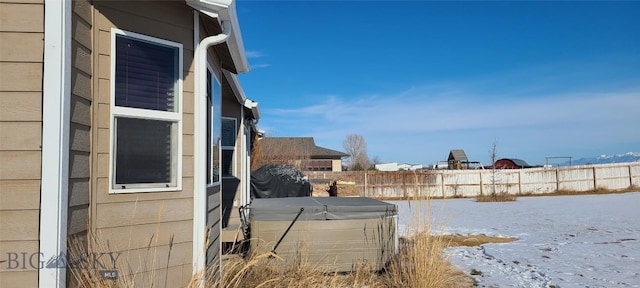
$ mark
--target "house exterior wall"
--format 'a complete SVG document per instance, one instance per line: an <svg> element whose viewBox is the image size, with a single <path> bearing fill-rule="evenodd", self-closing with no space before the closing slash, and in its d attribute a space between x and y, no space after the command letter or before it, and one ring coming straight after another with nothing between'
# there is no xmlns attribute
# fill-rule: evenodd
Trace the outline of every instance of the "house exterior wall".
<svg viewBox="0 0 640 288"><path fill-rule="evenodd" d="M36 287L38 283L38 270L22 260L22 253L29 256L39 252L39 229L42 141L42 88L44 20L44 6L42 1L0 1L0 66L0 261L8 261L0 263L0 287Z"/></svg>
<svg viewBox="0 0 640 288"><path fill-rule="evenodd" d="M494 165L496 169L518 169L522 167L517 166L514 162L508 159L500 159L496 161Z"/></svg>
<svg viewBox="0 0 640 288"><path fill-rule="evenodd" d="M193 217L194 131L193 12L184 2L165 1L159 2L100 1L94 3L95 23L93 29L96 51L93 64L96 75L93 81L93 93L95 97L92 109L94 127L93 132L92 176L91 227L101 244L109 243L109 252L124 252L117 264L121 275L133 270L134 275L127 276L136 281L136 286L177 287L186 285L192 274ZM111 28L116 28L183 44L183 90L179 105L182 112L182 170L182 190L169 192L109 194L109 171L111 126L110 122Z"/></svg>
<svg viewBox="0 0 640 288"><path fill-rule="evenodd" d="M77 0L73 2L72 13L71 69L72 89L71 100L69 160L68 223L68 229L69 241L86 249L86 239L89 221L90 177L91 139L91 107L93 99L91 87L93 75L92 65L93 53L92 33L93 19L92 7L88 0Z"/></svg>
<svg viewBox="0 0 640 288"><path fill-rule="evenodd" d="M241 187L239 180L241 178L242 170L242 164L241 145L242 147L241 134L243 133L243 129L241 129L242 119L242 109L227 79L222 79L222 117L235 118L236 120L236 134L232 164L233 166L234 174L232 179L223 179L222 196L222 202L223 228L235 220L230 218L237 218L237 213L233 213L237 210L236 204L240 203L242 185Z"/></svg>
<svg viewBox="0 0 640 288"><path fill-rule="evenodd" d="M340 159L335 159L333 160L332 161L332 172L341 172L342 170L342 160Z"/></svg>
<svg viewBox="0 0 640 288"><path fill-rule="evenodd" d="M205 252L206 262L206 266L214 270L220 266L220 258L221 242L220 231L223 225L221 219L222 199L221 184L219 183L206 187L206 225L208 230L205 242L207 246ZM208 63L216 72L217 78L221 83L222 87L221 67L217 64L220 60L214 52L215 49L209 49L208 53ZM208 29L203 25L203 21L200 21L200 31L207 31ZM200 41L210 35L200 35ZM221 91L223 96L225 92Z"/></svg>

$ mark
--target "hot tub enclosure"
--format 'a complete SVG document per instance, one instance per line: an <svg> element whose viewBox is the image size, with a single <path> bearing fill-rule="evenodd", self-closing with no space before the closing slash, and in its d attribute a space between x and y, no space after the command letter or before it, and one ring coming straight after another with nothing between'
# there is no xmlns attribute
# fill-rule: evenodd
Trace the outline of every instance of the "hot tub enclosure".
<svg viewBox="0 0 640 288"><path fill-rule="evenodd" d="M367 264L373 270L381 270L398 250L397 220L397 209L396 205L364 197L334 198L295 197L287 198L254 199L250 206L249 219L251 232L251 252L258 253L272 251L277 246L274 252L285 261L273 258L273 268L283 269L289 265L302 262L329 272L342 272L353 271L358 265ZM300 212L296 222L291 224ZM285 234L290 225L290 230Z"/></svg>

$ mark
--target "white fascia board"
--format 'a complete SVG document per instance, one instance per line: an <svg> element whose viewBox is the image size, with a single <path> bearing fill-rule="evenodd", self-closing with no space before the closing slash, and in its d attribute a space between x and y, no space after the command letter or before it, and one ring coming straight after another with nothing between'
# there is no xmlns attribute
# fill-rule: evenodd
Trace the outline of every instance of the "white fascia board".
<svg viewBox="0 0 640 288"><path fill-rule="evenodd" d="M227 41L228 46L235 66L238 73L247 73L249 69L248 63L245 52L240 28L235 7L235 0L186 0L186 3L190 6L206 15L215 19L220 23L223 21L229 21L231 24L231 36Z"/></svg>
<svg viewBox="0 0 640 288"><path fill-rule="evenodd" d="M244 105L245 102L247 98L246 97L244 91L241 86L237 77L237 75L230 72L226 70L222 69L223 74L229 83L234 94L239 104Z"/></svg>

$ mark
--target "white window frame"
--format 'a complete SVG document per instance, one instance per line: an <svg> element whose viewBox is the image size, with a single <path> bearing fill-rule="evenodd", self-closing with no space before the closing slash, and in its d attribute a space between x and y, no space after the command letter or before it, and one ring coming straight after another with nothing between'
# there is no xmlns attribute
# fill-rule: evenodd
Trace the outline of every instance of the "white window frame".
<svg viewBox="0 0 640 288"><path fill-rule="evenodd" d="M222 178L233 178L237 176L236 161L236 155L235 151L236 146L223 146L221 142L220 148L221 146L220 156L221 168L222 166L222 156L223 158L222 152L225 150L230 151L228 150L234 151L231 161L231 171L230 175L226 175L226 177L222 172L222 168L220 172L221 179ZM235 129L233 129L234 137L234 143L238 142L237 141L238 133L237 135L238 125L238 119L234 117L221 117L221 121L228 120L233 120Z"/></svg>
<svg viewBox="0 0 640 288"><path fill-rule="evenodd" d="M113 28L111 30L111 41L110 104L110 148L109 183L109 193L113 194L126 193L155 192L161 192L178 191L182 190L182 135L183 125L182 121L183 77L183 44L161 39L145 35ZM178 49L178 71L175 95L175 111L161 111L137 108L124 107L116 106L115 102L116 46L116 36L121 35L160 45L174 47ZM176 156L171 160L172 179L171 183L145 183L127 184L128 188L120 188L116 187L115 179L116 163L115 155L116 137L117 129L115 123L116 117L123 117L150 120L158 120L176 123L177 128L172 133L172 154Z"/></svg>
<svg viewBox="0 0 640 288"><path fill-rule="evenodd" d="M214 70L208 62L207 64L207 70L212 76L211 82L213 85L214 81L218 84L219 94L218 100L221 100L218 104L221 109L222 90L222 86L219 75L215 69ZM218 149L219 160L218 167L218 180L206 184L208 188L220 185L222 177L221 174L221 170L222 156L220 146L221 145L217 145ZM212 102L212 106L208 107L207 108L211 114L211 123L207 124L212 126L207 128L213 128L216 123L215 121L216 117L215 111L215 103ZM208 159L209 170L210 172L209 179L214 179L214 155L215 154L211 153L211 159ZM216 139L214 139L214 134L210 132L210 136L209 142L213 146L215 146ZM207 97L212 97L212 100L217 99L212 95L207 95ZM212 94L217 92L212 88ZM207 147L207 149L211 149L213 147Z"/></svg>

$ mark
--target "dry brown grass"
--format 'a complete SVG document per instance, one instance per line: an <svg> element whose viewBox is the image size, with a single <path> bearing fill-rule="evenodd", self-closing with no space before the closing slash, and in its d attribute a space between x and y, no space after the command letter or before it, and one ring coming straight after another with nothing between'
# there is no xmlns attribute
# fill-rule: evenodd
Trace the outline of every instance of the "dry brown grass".
<svg viewBox="0 0 640 288"><path fill-rule="evenodd" d="M236 288L263 287L347 287L384 287L378 278L380 278L379 274L370 272L370 270L363 266L351 273L346 274L336 273L328 273L317 267L312 266L308 263L300 263L283 267L277 267L277 262L282 261L278 256L270 252L252 256L247 259L237 258L233 258L225 264L222 279L213 286L222 287Z"/></svg>
<svg viewBox="0 0 640 288"><path fill-rule="evenodd" d="M476 197L476 201L479 202L505 202L516 201L517 199L517 195L506 193L508 192L498 192L500 193L495 193L479 195Z"/></svg>
<svg viewBox="0 0 640 288"><path fill-rule="evenodd" d="M488 236L484 234L474 234L464 235L456 234L454 235L444 235L440 236L444 241L448 247L461 246L466 246L470 247L483 245L489 243L505 243L512 242L518 239L514 237L506 237Z"/></svg>
<svg viewBox="0 0 640 288"><path fill-rule="evenodd" d="M467 275L451 266L442 253L442 249L448 246L450 242L446 237L430 235L430 231L425 231L414 236L407 240L397 257L392 261L384 278L385 287L472 287L472 281Z"/></svg>
<svg viewBox="0 0 640 288"><path fill-rule="evenodd" d="M222 279L214 286L221 287L239 288L258 287L284 287L291 288L324 287L330 288L347 287L368 287L372 288L383 287L472 287L472 281L467 275L451 266L443 256L442 249L450 244L450 239L446 237L433 236L427 230L404 241L401 250L391 261L384 271L373 271L366 265L359 266L352 273L328 273L319 267L303 262L285 267L277 267L278 256L271 253L265 253L249 257L248 259L234 258L225 265Z"/></svg>
<svg viewBox="0 0 640 288"><path fill-rule="evenodd" d="M374 271L366 265L358 266L352 273L327 273L326 270L301 260L283 267L285 262L276 255L270 252L249 256L245 259L237 257L224 261L223 267L211 267L192 276L186 287L223 287L227 288L256 287L289 287L293 288L324 287L328 288L359 287L377 288L388 287L472 287L472 278L451 266L443 255L442 249L456 242L450 236L432 236L427 211L415 211L405 234L411 236L401 244L400 249L383 271ZM125 254L119 261L119 277L115 280L103 278L98 269L70 269L70 280L74 287L162 287L166 285L155 271L160 268L151 263L153 269L142 268L149 273L144 279L135 278L137 271L128 268L137 259L129 259ZM110 251L110 247L97 235L89 234L87 238L71 242L68 251L70 259L95 252ZM155 259L156 248L151 244L154 239L150 239L147 259ZM305 259L304 255L299 255L299 259Z"/></svg>

